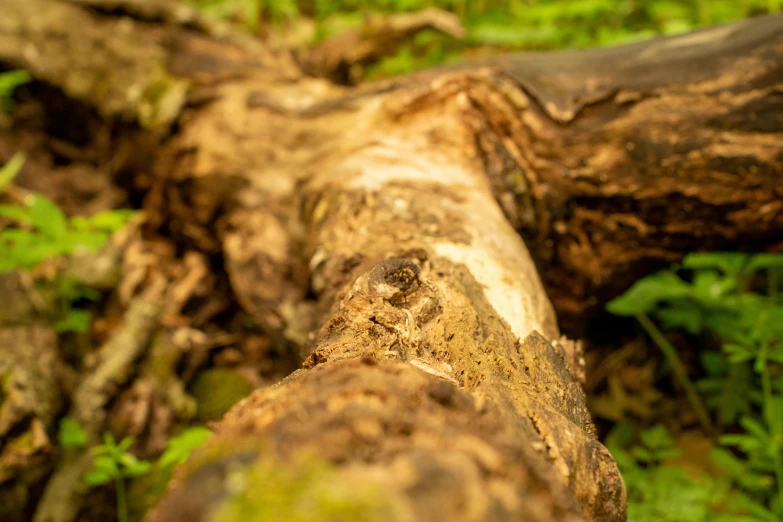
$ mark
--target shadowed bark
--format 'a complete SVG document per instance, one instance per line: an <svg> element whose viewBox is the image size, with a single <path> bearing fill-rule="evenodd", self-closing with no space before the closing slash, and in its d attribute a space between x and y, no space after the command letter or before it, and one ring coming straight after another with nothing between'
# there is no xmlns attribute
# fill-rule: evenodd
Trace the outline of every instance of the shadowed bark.
<svg viewBox="0 0 783 522"><path fill-rule="evenodd" d="M477 102L498 135L515 146L507 147L511 168L498 166L497 191L511 221L522 233L538 264L562 323L583 320L585 311L624 290L632 281L695 250L782 250L783 192L779 183L783 162L783 59L783 37L780 16L761 18L686 35L582 53L526 54L497 58L498 66L527 91L533 103L524 108L507 98L502 113L489 102ZM524 113L513 125L507 125L509 111Z"/></svg>
<svg viewBox="0 0 783 522"><path fill-rule="evenodd" d="M143 126L153 163L140 167L126 151L117 170L145 180L145 205L152 227L164 223L172 237L204 252L221 254L237 300L280 340L300 349L304 367L276 386L261 390L239 404L219 423L199 465L180 470L170 491L148 520L214 520L225 499L238 493L225 469L248 466L262 454L282 469L298 467L300 454L316 453L353 481L375 484L401 507L386 520L624 520L625 489L610 454L596 439L582 393L583 366L579 345L560 336L555 310L572 321L649 269L697 248L779 248L783 218L779 178L782 160L783 17L768 17L682 36L586 53L526 54L435 70L349 89L304 74L291 53L265 51L256 44L185 21L177 25L161 3L106 1L0 0L0 62L25 68L108 119Z"/></svg>

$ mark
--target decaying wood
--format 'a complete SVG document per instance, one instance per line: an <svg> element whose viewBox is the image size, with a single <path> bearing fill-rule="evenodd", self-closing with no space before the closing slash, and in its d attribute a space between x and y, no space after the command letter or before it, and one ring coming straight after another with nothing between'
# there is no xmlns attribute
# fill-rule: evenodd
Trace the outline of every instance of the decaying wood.
<svg viewBox="0 0 783 522"><path fill-rule="evenodd" d="M489 157L494 158L499 199L515 227L519 229L538 264L561 321L583 320L585 312L625 289L632 281L695 250L783 250L783 190L779 182L783 166L783 35L779 16L754 19L692 34L596 51L513 55L495 60L504 74L520 84L533 102L522 107L510 96L499 105L486 90L475 93L476 104L510 155L504 166L496 152L504 147L492 142ZM521 111L522 117L514 119L508 117Z"/></svg>
<svg viewBox="0 0 783 522"><path fill-rule="evenodd" d="M376 520L424 520L431 516L449 520L485 520L584 521L573 498L556 477L557 473L539 454L546 451L542 443L531 445L530 426L515 415L506 417L496 403L480 394L469 393L410 364L367 357L320 365L262 394L255 395L233 410L217 428L217 437L209 449L218 450L220 457L209 460L195 469L214 467L211 475L193 472L177 478L172 492L149 520L210 520L211 511L227 494L228 481L217 481L217 464L260 453L285 460L314 450L321 458L340 463L344 471L332 480L350 480L354 488L373 484L400 508L397 517ZM235 441L237 437L252 434L264 443L251 449Z"/></svg>
<svg viewBox="0 0 783 522"><path fill-rule="evenodd" d="M377 484L405 508L400 520L623 520L625 513L624 487L611 456L595 437L579 381L583 375L576 343L561 339L554 310L537 273L542 275L559 312L576 316L591 306L590 298L616 292L634 275L695 248L733 248L751 237L756 248L778 248L783 221L778 179L783 159L780 112L783 53L783 17L768 17L683 36L593 52L511 56L477 64L441 69L348 90L302 73L285 53L262 52L235 39L218 39L195 27L163 26L133 8L87 9L54 0L0 1L0 62L22 67L106 116L154 127L160 142L146 205L151 214L166 217L168 230L191 247L222 256L238 301L281 340L301 341L304 366L281 384L255 393L226 416L205 451L221 455L201 466L182 471L150 520L209 520L214 508L236 491L221 469L236 461L247 467L259 453L273 456L281 467L296 467L300 453L315 452L355 479ZM121 69L101 46L107 41L127 65ZM177 131L164 139L163 131L176 119ZM66 43L52 48L53 33Z"/></svg>
<svg viewBox="0 0 783 522"><path fill-rule="evenodd" d="M62 364L57 348L57 339L53 328L39 325L11 325L0 326L0 520L15 520L31 500L29 489L39 482L52 466L54 444L50 437L62 402L59 370Z"/></svg>

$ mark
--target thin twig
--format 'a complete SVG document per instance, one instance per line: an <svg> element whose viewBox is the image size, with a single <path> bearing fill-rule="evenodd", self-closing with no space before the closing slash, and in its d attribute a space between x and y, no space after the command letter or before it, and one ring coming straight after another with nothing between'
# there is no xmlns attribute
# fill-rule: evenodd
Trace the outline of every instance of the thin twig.
<svg viewBox="0 0 783 522"><path fill-rule="evenodd" d="M646 314L642 313L636 316L638 321L662 352L665 358L670 366L675 377L683 387L687 397L703 428L708 433L713 433L713 426L708 412L689 377L685 368L679 357L676 349L650 319Z"/></svg>

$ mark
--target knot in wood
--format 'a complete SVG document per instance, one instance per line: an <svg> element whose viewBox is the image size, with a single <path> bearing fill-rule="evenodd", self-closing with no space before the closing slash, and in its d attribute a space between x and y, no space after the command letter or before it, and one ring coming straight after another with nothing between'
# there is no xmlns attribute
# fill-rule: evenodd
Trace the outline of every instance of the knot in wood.
<svg viewBox="0 0 783 522"><path fill-rule="evenodd" d="M417 290L420 285L419 275L421 270L412 260L403 258L392 258L379 263L370 271L369 287L372 292L384 295L395 306L399 306L405 303L406 297Z"/></svg>
<svg viewBox="0 0 783 522"><path fill-rule="evenodd" d="M402 292L406 292L418 284L418 277L420 269L411 263L410 265L404 266L389 273L385 277L385 282L400 289Z"/></svg>

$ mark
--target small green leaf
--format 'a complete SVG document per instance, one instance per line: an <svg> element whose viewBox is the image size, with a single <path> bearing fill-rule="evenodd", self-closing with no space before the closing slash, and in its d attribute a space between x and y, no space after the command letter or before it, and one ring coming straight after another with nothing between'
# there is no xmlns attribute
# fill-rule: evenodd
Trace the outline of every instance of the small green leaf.
<svg viewBox="0 0 783 522"><path fill-rule="evenodd" d="M0 97L8 96L19 86L31 81L32 77L29 72L20 69L1 73L0 74Z"/></svg>
<svg viewBox="0 0 783 522"><path fill-rule="evenodd" d="M25 154L20 153L16 153L13 157L4 164L0 169L0 193L4 188L4 187L14 179L19 173L26 160Z"/></svg>
<svg viewBox="0 0 783 522"><path fill-rule="evenodd" d="M55 323L55 330L59 333L69 332L84 333L89 332L92 316L88 310L78 309L70 309L65 318L60 320Z"/></svg>
<svg viewBox="0 0 783 522"><path fill-rule="evenodd" d="M746 416L741 419L740 423L745 430L747 430L749 434L756 437L761 441L765 441L769 440L769 434L766 427L758 420L752 417Z"/></svg>
<svg viewBox="0 0 783 522"><path fill-rule="evenodd" d="M727 343L723 345L723 349L730 363L737 364L754 359L756 355L755 351L745 346L735 343Z"/></svg>
<svg viewBox="0 0 783 522"><path fill-rule="evenodd" d="M77 231L69 230L58 240L59 249L62 254L68 254L76 251L82 248L93 252L99 250L108 240L110 236L107 232L99 231Z"/></svg>
<svg viewBox="0 0 783 522"><path fill-rule="evenodd" d="M101 297L101 293L97 290L93 288L86 287L80 286L76 286L73 290L69 295L71 300L80 299L86 299L92 301L98 301Z"/></svg>
<svg viewBox="0 0 783 522"><path fill-rule="evenodd" d="M108 475L113 478L120 476L120 469L117 463L113 457L109 455L102 455L95 457L93 463L94 470L99 471Z"/></svg>
<svg viewBox="0 0 783 522"><path fill-rule="evenodd" d="M159 459L159 465L164 468L183 463L194 449L202 446L207 439L212 434L209 429L202 427L196 427L187 430L181 434L170 439L166 449Z"/></svg>
<svg viewBox="0 0 783 522"><path fill-rule="evenodd" d="M674 447L674 441L669 432L663 425L659 424L645 430L640 434L640 438L643 444L649 448L656 449L670 448Z"/></svg>
<svg viewBox="0 0 783 522"><path fill-rule="evenodd" d="M117 447L117 443L112 433L106 430L103 435L104 445L109 451L113 451Z"/></svg>
<svg viewBox="0 0 783 522"><path fill-rule="evenodd" d="M131 469L139 465L141 461L134 455L130 453L124 453L120 455L119 462L121 465L128 469Z"/></svg>
<svg viewBox="0 0 783 522"><path fill-rule="evenodd" d="M764 308L762 318L757 324L759 329L764 330L756 333L755 339L768 342L773 345L773 349L783 350L783 343L777 342L783 340L783 306L773 305L770 304Z"/></svg>
<svg viewBox="0 0 783 522"><path fill-rule="evenodd" d="M737 457L731 452L722 448L713 448L710 452L710 459L730 476L741 484L745 488L752 491L762 491L767 489L772 485L773 481L770 476L757 473L752 470L745 461Z"/></svg>
<svg viewBox="0 0 783 522"><path fill-rule="evenodd" d="M32 77L27 71L21 70L16 70L0 73L0 110L4 111L11 108L11 97L15 89L20 86L31 81Z"/></svg>
<svg viewBox="0 0 783 522"><path fill-rule="evenodd" d="M700 333L704 327L704 313L702 308L696 304L683 299L676 299L668 303L668 307L655 311L655 315L661 322L664 327L668 329L674 329L681 328L693 335Z"/></svg>
<svg viewBox="0 0 783 522"><path fill-rule="evenodd" d="M33 193L26 196L23 206L7 205L0 205L0 217L5 217L28 226L24 228L13 227L0 230L0 273L18 269L30 269L50 258L71 254L79 249L98 250L109 240L111 233L125 225L135 212L130 210L114 210L102 212L89 217L76 217L69 220L56 204L42 195ZM17 155L0 170L0 189L15 176L24 160L23 155ZM75 326L66 321L60 328L83 328L85 323L79 323ZM27 230L30 226L35 230Z"/></svg>
<svg viewBox="0 0 783 522"><path fill-rule="evenodd" d="M783 254L771 254L764 253L758 254L752 256L747 264L746 271L749 272L755 272L764 269L779 268L783 268Z"/></svg>
<svg viewBox="0 0 783 522"><path fill-rule="evenodd" d="M136 213L135 211L126 209L119 209L100 212L86 218L84 224L88 229L99 230L111 233L122 229Z"/></svg>
<svg viewBox="0 0 783 522"><path fill-rule="evenodd" d="M151 468L151 463L144 461L137 461L133 466L125 468L125 472L126 476L135 477L144 475L150 472Z"/></svg>
<svg viewBox="0 0 783 522"><path fill-rule="evenodd" d="M732 276L722 276L711 270L703 270L695 273L693 284L693 296L704 306L718 305L723 297L737 288L738 282L736 278Z"/></svg>
<svg viewBox="0 0 783 522"><path fill-rule="evenodd" d="M768 429L772 443L768 449L772 455L779 451L783 442L783 397L776 396L769 399L766 404L766 413L765 418L768 419Z"/></svg>
<svg viewBox="0 0 783 522"><path fill-rule="evenodd" d="M636 446L630 450L631 455L638 461L644 463L650 463L655 462L656 458L654 452L642 447Z"/></svg>
<svg viewBox="0 0 783 522"><path fill-rule="evenodd" d="M32 194L25 197L25 202L30 212L31 220L31 224L51 239L59 239L64 235L67 227L67 220L65 215L56 204L47 198L39 194Z"/></svg>
<svg viewBox="0 0 783 522"><path fill-rule="evenodd" d="M100 445L94 447L90 449L90 451L93 456L106 455L110 453L110 448L105 445Z"/></svg>
<svg viewBox="0 0 783 522"><path fill-rule="evenodd" d="M762 447L762 442L755 438L747 435L737 434L729 434L727 435L722 435L719 439L719 444L726 446L735 446L746 452L750 452Z"/></svg>
<svg viewBox="0 0 783 522"><path fill-rule="evenodd" d="M701 364L709 376L720 375L722 376L727 374L729 370L729 366L723 356L719 353L710 349L709 351L703 351L700 355Z"/></svg>
<svg viewBox="0 0 783 522"><path fill-rule="evenodd" d="M87 485L93 487L107 484L111 482L113 478L104 472L98 470L94 470L86 473L83 478L83 482Z"/></svg>
<svg viewBox="0 0 783 522"><path fill-rule="evenodd" d="M112 480L121 480L127 477L134 477L146 474L151 470L150 462L140 460L134 455L127 452L133 441L133 437L127 437L117 443L113 435L108 431L103 434L104 444L96 447L92 450L95 457L93 461L93 470L84 478L88 485L99 485Z"/></svg>
<svg viewBox="0 0 783 522"><path fill-rule="evenodd" d="M675 274L669 271L660 271L637 282L626 292L608 303L607 310L615 315L630 316L651 312L662 301L687 297L692 294L692 288Z"/></svg>
<svg viewBox="0 0 783 522"><path fill-rule="evenodd" d="M0 205L0 217L5 217L20 222L28 224L32 224L33 217L30 211L27 207L22 207L10 205Z"/></svg>
<svg viewBox="0 0 783 522"><path fill-rule="evenodd" d="M737 276L741 274L748 261L748 255L740 253L710 252L712 253L695 253L687 255L682 262L682 268L697 270L714 269L721 270L725 275Z"/></svg>
<svg viewBox="0 0 783 522"><path fill-rule="evenodd" d="M71 417L66 416L60 421L58 437L59 442L62 447L67 450L82 448L86 447L88 440L87 433L78 421Z"/></svg>
<svg viewBox="0 0 783 522"><path fill-rule="evenodd" d="M120 452L126 452L132 445L134 440L133 437L124 437L117 446Z"/></svg>

